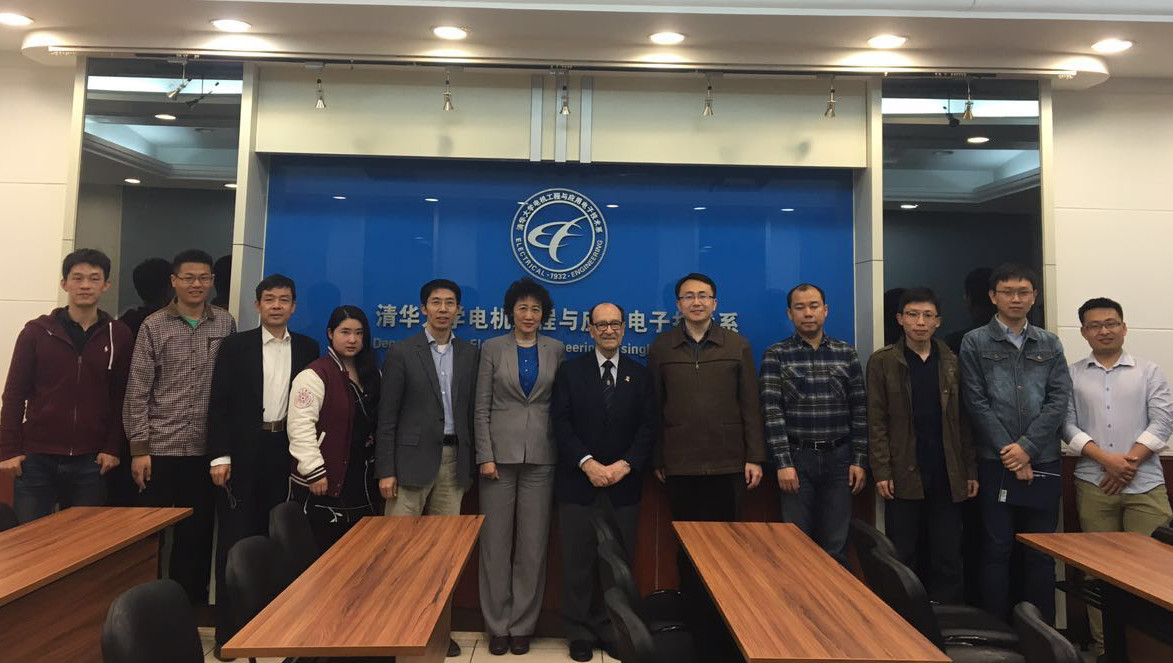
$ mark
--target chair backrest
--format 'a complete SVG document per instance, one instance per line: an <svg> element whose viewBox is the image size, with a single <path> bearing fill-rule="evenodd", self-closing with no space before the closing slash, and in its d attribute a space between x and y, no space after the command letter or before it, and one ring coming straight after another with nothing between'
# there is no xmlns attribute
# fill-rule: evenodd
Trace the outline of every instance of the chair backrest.
<svg viewBox="0 0 1173 663"><path fill-rule="evenodd" d="M1152 537L1157 540L1169 545L1173 545L1173 528L1169 525L1160 525L1152 532Z"/></svg>
<svg viewBox="0 0 1173 663"><path fill-rule="evenodd" d="M912 626L939 648L944 649L944 640L925 588L914 572L895 558L877 547L867 554L874 559L877 584L873 591Z"/></svg>
<svg viewBox="0 0 1173 663"><path fill-rule="evenodd" d="M316 561L321 554L306 515L301 504L289 501L279 504L271 510L269 520L269 537L280 547L292 578L298 577Z"/></svg>
<svg viewBox="0 0 1173 663"><path fill-rule="evenodd" d="M601 563L601 583L604 591L612 588L617 589L623 593L629 605L634 606L638 605L640 601L638 589L633 574L624 557L625 553L617 540L601 541L598 547L598 553Z"/></svg>
<svg viewBox="0 0 1173 663"><path fill-rule="evenodd" d="M893 557L896 557L896 550L894 544L881 532L876 528L860 519L855 518L850 521L850 537L864 575L865 582L875 591L875 563L870 551L878 549Z"/></svg>
<svg viewBox="0 0 1173 663"><path fill-rule="evenodd" d="M597 542L601 543L608 540L619 540L620 536L614 522L606 513L596 510L592 510L590 514L589 519L595 531Z"/></svg>
<svg viewBox="0 0 1173 663"><path fill-rule="evenodd" d="M4 502L0 502L0 531L4 531L17 526L19 522L14 510L10 505Z"/></svg>
<svg viewBox="0 0 1173 663"><path fill-rule="evenodd" d="M231 625L228 637L232 636L264 609L284 588L287 583L287 573L281 562L282 552L276 543L263 536L257 535L240 540L228 551L225 578L225 587L231 612Z"/></svg>
<svg viewBox="0 0 1173 663"><path fill-rule="evenodd" d="M127 590L111 603L102 631L101 642L102 659L104 663L157 663L162 660L171 663L200 663L205 659L194 613L186 593L178 583L168 579L150 581Z"/></svg>
<svg viewBox="0 0 1173 663"><path fill-rule="evenodd" d="M611 588L604 593L604 602L616 634L619 659L624 663L657 663L653 639L647 627L637 615L623 592L617 588Z"/></svg>
<svg viewBox="0 0 1173 663"><path fill-rule="evenodd" d="M1019 649L1025 659L1031 663L1080 663L1081 658L1074 645L1046 622L1035 605L1024 601L1015 606L1013 613L1013 621L1019 636Z"/></svg>

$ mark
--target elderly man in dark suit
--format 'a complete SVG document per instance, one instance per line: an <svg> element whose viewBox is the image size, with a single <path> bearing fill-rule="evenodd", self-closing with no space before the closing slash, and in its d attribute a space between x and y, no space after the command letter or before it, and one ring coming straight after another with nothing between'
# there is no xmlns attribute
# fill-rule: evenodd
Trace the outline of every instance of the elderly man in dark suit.
<svg viewBox="0 0 1173 663"><path fill-rule="evenodd" d="M629 559L634 557L642 474L650 458L655 413L650 373L641 365L619 353L624 333L624 311L612 303L600 303L590 311L590 333L596 345L595 351L564 363L556 374L551 412L558 452L554 491L559 505L561 543L564 559L561 603L571 658L576 661L592 661L593 647L606 633L602 612L592 608L591 592L597 545L590 517L603 517L616 523Z"/></svg>
<svg viewBox="0 0 1173 663"><path fill-rule="evenodd" d="M376 437L376 473L387 516L456 515L460 513L462 497L472 482L474 440L472 425L479 352L470 342L453 336L453 326L460 308L461 290L457 284L444 278L425 283L420 292L421 305L428 321L421 332L390 347L385 358ZM448 656L460 656L460 647L450 639Z"/></svg>

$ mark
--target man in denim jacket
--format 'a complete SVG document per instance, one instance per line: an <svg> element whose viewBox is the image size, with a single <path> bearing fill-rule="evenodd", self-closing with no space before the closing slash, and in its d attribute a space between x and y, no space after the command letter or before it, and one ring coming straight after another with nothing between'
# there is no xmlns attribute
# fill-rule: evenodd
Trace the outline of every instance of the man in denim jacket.
<svg viewBox="0 0 1173 663"><path fill-rule="evenodd" d="M998 312L986 326L965 334L960 354L964 402L972 422L979 469L979 496L984 524L982 575L983 608L1002 618L1009 615L1011 574L1010 563L1017 533L1053 532L1057 526L1060 504L1060 432L1073 386L1060 342L1055 334L1029 324L1027 317L1037 295L1038 277L1030 268L1003 264L991 274L989 295ZM1022 598L1035 604L1051 623L1054 619L1054 560L1033 548L1023 550Z"/></svg>

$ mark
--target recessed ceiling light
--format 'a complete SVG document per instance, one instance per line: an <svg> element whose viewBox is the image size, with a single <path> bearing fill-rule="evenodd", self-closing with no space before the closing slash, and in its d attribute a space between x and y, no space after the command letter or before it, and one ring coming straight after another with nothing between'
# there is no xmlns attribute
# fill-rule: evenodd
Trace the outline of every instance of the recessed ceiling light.
<svg viewBox="0 0 1173 663"><path fill-rule="evenodd" d="M217 29L224 32L230 32L235 33L248 31L252 26L248 23L244 21L233 19L216 19L211 21L211 24Z"/></svg>
<svg viewBox="0 0 1173 663"><path fill-rule="evenodd" d="M154 116L156 119L164 121L174 121L178 118L174 115L165 113L155 114Z"/></svg>
<svg viewBox="0 0 1173 663"><path fill-rule="evenodd" d="M789 213L795 211L794 208L781 208L781 210L780 211Z"/></svg>
<svg viewBox="0 0 1173 663"><path fill-rule="evenodd" d="M125 178L123 182L134 185L141 184L141 180L136 178Z"/></svg>
<svg viewBox="0 0 1173 663"><path fill-rule="evenodd" d="M337 195L333 196L333 199L338 200L346 200L347 198L346 196L340 195Z"/></svg>
<svg viewBox="0 0 1173 663"><path fill-rule="evenodd" d="M614 209L619 207L619 205L617 204L606 204L605 207L608 208Z"/></svg>
<svg viewBox="0 0 1173 663"><path fill-rule="evenodd" d="M432 29L434 35L439 38L447 40L464 40L468 35L468 31L462 28L455 26L438 26Z"/></svg>
<svg viewBox="0 0 1173 663"><path fill-rule="evenodd" d="M692 209L695 211L702 211L707 209L707 207L703 206L697 206Z"/></svg>
<svg viewBox="0 0 1173 663"><path fill-rule="evenodd" d="M234 183L226 183L225 182L224 187L230 189L236 189L238 184Z"/></svg>
<svg viewBox="0 0 1173 663"><path fill-rule="evenodd" d="M892 49L902 47L907 41L907 37L891 34L881 34L875 36L868 40L868 44L873 48L882 49Z"/></svg>
<svg viewBox="0 0 1173 663"><path fill-rule="evenodd" d="M436 198L432 197L427 197L423 200L426 202L433 203L438 202L440 201Z"/></svg>
<svg viewBox="0 0 1173 663"><path fill-rule="evenodd" d="M678 33L665 31L667 32L658 32L649 36L649 39L654 43L658 45L674 45L682 43L685 39L685 35Z"/></svg>
<svg viewBox="0 0 1173 663"><path fill-rule="evenodd" d="M517 204L520 205L524 206L526 203L523 201L518 201Z"/></svg>
<svg viewBox="0 0 1173 663"><path fill-rule="evenodd" d="M33 20L29 17L13 13L0 13L0 24L16 27L21 27L29 25L33 23Z"/></svg>
<svg viewBox="0 0 1173 663"><path fill-rule="evenodd" d="M974 136L967 138L967 142L971 144L983 144L989 142L990 138L983 136Z"/></svg>
<svg viewBox="0 0 1173 663"><path fill-rule="evenodd" d="M920 206L917 204L905 203L907 204L901 204L899 208L906 210L912 210L916 209Z"/></svg>
<svg viewBox="0 0 1173 663"><path fill-rule="evenodd" d="M1135 43L1131 41L1113 38L1109 38L1097 42L1091 46L1093 50L1100 53L1111 54L1123 52L1131 48Z"/></svg>

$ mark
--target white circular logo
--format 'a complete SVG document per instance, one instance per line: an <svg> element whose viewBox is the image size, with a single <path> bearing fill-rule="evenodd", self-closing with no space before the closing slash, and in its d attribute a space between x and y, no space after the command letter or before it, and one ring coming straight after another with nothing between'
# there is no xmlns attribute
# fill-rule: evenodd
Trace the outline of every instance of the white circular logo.
<svg viewBox="0 0 1173 663"><path fill-rule="evenodd" d="M583 279L593 271L601 261L607 249L608 237L606 222L599 207L582 193L567 189L553 188L538 192L519 206L511 225L510 237L513 254L521 266L536 278L549 283L571 283Z"/></svg>

